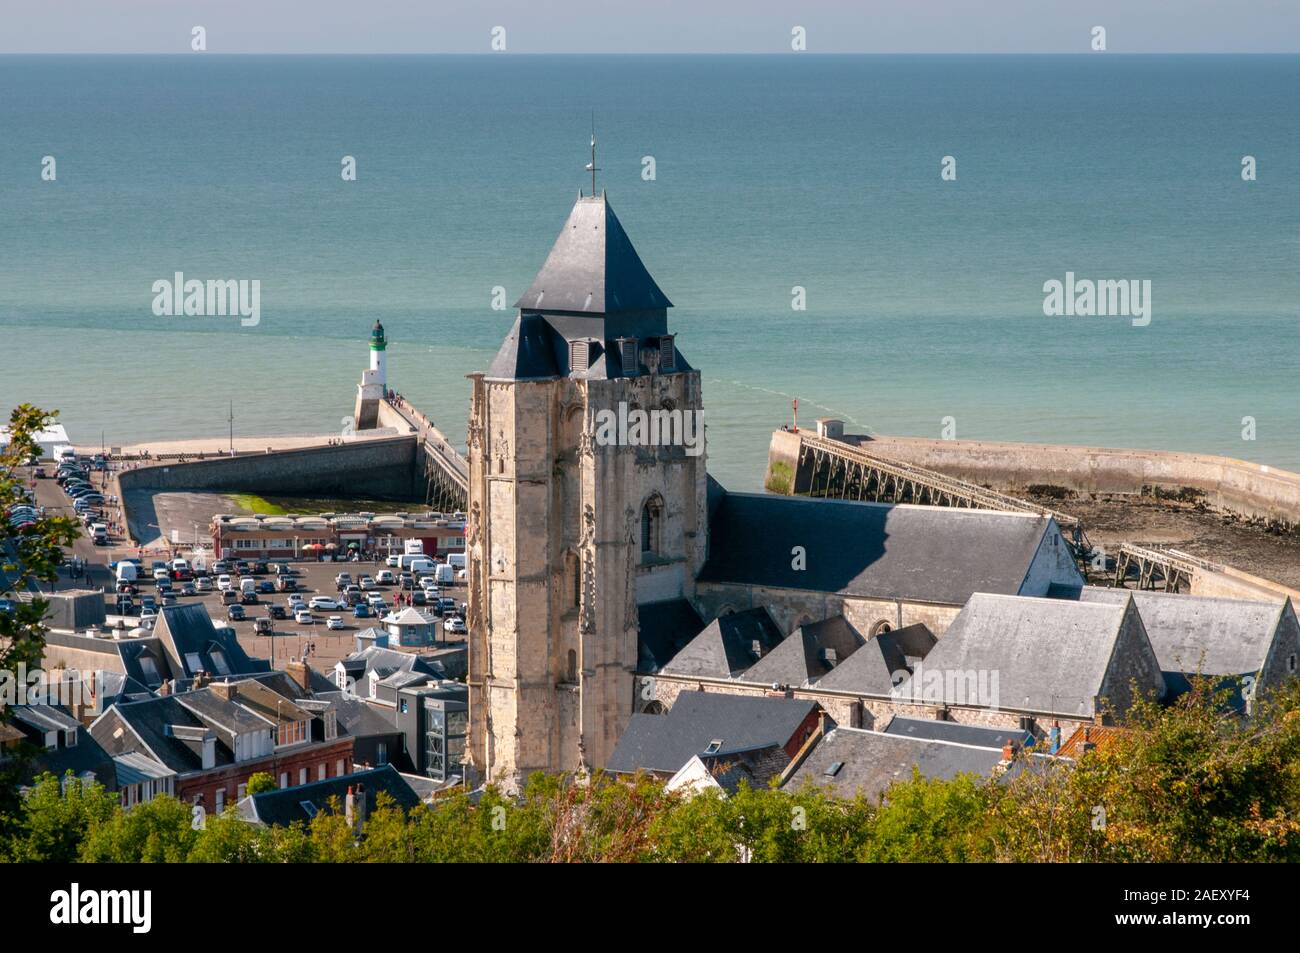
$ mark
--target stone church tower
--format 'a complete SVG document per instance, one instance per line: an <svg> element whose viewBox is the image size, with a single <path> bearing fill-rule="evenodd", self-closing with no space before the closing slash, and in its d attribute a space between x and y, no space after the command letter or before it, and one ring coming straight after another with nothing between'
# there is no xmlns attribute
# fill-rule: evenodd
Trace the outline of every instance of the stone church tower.
<svg viewBox="0 0 1300 953"><path fill-rule="evenodd" d="M666 318L670 304L641 261L604 195L580 196L536 279L517 303L517 319L486 374L472 375L468 533L470 734L469 754L476 777L512 789L534 770L571 772L601 768L611 754L634 709L638 660L638 604L694 595L694 581L706 555L707 489L700 376L678 352ZM657 438L634 424L652 411L662 426Z"/></svg>

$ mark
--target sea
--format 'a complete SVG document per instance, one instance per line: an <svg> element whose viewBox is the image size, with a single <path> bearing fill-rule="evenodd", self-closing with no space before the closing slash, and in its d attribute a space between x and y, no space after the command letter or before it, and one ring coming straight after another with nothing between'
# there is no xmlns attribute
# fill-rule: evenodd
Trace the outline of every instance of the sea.
<svg viewBox="0 0 1300 953"><path fill-rule="evenodd" d="M1171 449L1221 454L1300 471L1300 56L936 56L702 55L226 56L199 53L177 56L0 56L0 404L55 408L76 442L117 444L228 433L239 435L339 432L350 413L374 320L387 328L389 383L463 442L471 373L485 370L515 317L510 307L538 270L580 189L590 189L590 134L597 136L597 180L673 308L668 315L682 353L703 375L710 471L733 490L760 487L770 431L791 421L838 416L854 432ZM246 327L237 316L155 315L155 281L188 278L260 281L260 322ZM1149 321L1125 315L1045 314L1046 285L1083 280L1150 282Z"/></svg>

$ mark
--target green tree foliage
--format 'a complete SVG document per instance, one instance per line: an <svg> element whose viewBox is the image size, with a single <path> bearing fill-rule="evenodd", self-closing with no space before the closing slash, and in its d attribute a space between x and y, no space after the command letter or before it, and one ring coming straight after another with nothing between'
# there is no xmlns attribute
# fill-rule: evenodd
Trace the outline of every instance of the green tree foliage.
<svg viewBox="0 0 1300 953"><path fill-rule="evenodd" d="M517 798L490 788L473 796L459 790L405 813L382 793L370 817L349 819L336 798L307 823L271 828L249 825L232 809L196 829L189 807L167 796L123 812L116 798L97 788L43 776L22 801L18 817L0 846L3 859L29 861L230 862L874 862L1283 861L1300 859L1300 683L1259 702L1249 720L1224 708L1225 689L1197 680L1192 691L1167 708L1144 703L1133 713L1129 729L1072 763L1037 756L1021 759L1001 778L908 779L895 783L880 802L839 797L811 784L795 789L740 788L728 797L671 793L650 777L573 779L535 774Z"/></svg>
<svg viewBox="0 0 1300 953"><path fill-rule="evenodd" d="M271 774L264 772L256 772L249 776L246 786L246 793L250 796L276 790L278 786L276 781Z"/></svg>

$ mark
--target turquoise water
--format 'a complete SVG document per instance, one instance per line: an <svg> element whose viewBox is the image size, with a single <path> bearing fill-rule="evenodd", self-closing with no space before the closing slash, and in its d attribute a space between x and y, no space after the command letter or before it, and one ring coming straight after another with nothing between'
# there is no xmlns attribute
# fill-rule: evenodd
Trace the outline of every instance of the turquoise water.
<svg viewBox="0 0 1300 953"><path fill-rule="evenodd" d="M936 436L951 415L959 437L1198 450L1300 469L1297 314L1300 303L1300 57L1166 56L220 57L0 57L0 404L28 400L60 409L74 439L117 442L224 433L231 399L239 433L332 431L349 411L375 317L389 329L389 380L461 440L471 372L484 369L514 316L489 307L495 285L513 301L533 277L583 183L592 110L596 115L602 185L659 284L677 305L670 315L684 353L704 374L711 472L736 489L759 485L770 429L789 420L791 396L799 397L801 421L833 412L856 430ZM188 277L261 279L262 323L252 329L229 317L154 317L152 283L179 270ZM1146 328L1122 318L1044 317L1042 283L1066 275L1151 280L1154 318ZM341 156L357 157L358 182L341 181ZM1239 162L1257 156L1259 181L1242 182ZM41 181L42 156L56 156L58 181ZM957 158L957 181L940 181L942 156ZM794 285L807 288L807 311L790 309ZM641 179L645 155L656 158L656 180ZM1256 419L1257 440L1241 439L1245 416Z"/></svg>

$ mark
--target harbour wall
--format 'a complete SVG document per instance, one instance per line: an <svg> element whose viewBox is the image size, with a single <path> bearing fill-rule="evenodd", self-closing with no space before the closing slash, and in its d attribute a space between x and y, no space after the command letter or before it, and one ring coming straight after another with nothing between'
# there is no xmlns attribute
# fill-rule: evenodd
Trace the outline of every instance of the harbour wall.
<svg viewBox="0 0 1300 953"><path fill-rule="evenodd" d="M846 436L842 439L880 457L902 461L1011 494L1041 493L1083 496L1158 495L1202 503L1211 510L1287 530L1300 529L1300 474L1233 458L1180 452L882 436ZM774 492L790 492L798 488L800 434L778 430L772 435L766 484Z"/></svg>
<svg viewBox="0 0 1300 953"><path fill-rule="evenodd" d="M417 441L414 435L401 435L328 445L177 462L161 462L119 472L117 479L123 499L133 490L203 490L291 496L362 497L406 502L423 499L423 484L417 465Z"/></svg>

